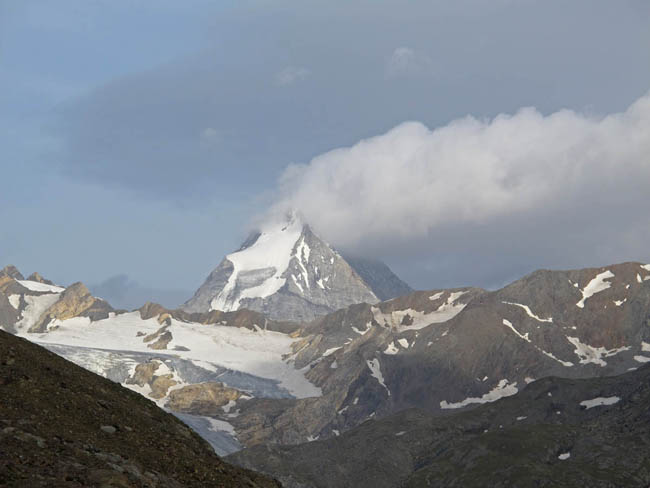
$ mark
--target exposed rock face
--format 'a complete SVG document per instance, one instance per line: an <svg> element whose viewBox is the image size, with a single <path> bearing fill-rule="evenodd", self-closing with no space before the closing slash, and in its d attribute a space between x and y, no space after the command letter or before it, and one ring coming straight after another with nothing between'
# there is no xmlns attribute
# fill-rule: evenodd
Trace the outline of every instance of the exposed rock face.
<svg viewBox="0 0 650 488"><path fill-rule="evenodd" d="M368 259L344 255L343 257L364 281L368 284L375 295L382 301L388 300L411 293L413 289L396 275L391 270L385 263L375 259Z"/></svg>
<svg viewBox="0 0 650 488"><path fill-rule="evenodd" d="M260 446L235 453L226 459L243 466L274 474L288 488L305 488L349 486L375 488L400 486L413 487L551 486L558 487L588 486L593 487L647 487L650 481L650 365L617 377L570 380L549 377L532 383L516 395L468 411L446 416L434 416L418 410L407 410L379 421L370 421L338 437L294 446ZM325 465L337 469L322 469Z"/></svg>
<svg viewBox="0 0 650 488"><path fill-rule="evenodd" d="M169 400L166 407L176 412L193 414L198 415L215 416L223 413L223 407L236 400L241 396L241 392L235 389L229 388L220 383L210 382L196 384L185 386L179 389L173 390L169 395Z"/></svg>
<svg viewBox="0 0 650 488"><path fill-rule="evenodd" d="M27 280L49 285L54 285L54 283L53 282L42 277L38 272L33 272L27 279Z"/></svg>
<svg viewBox="0 0 650 488"><path fill-rule="evenodd" d="M0 270L0 291L6 295L28 291L26 288L19 284L16 280L22 280L25 278L16 267L12 265L9 265Z"/></svg>
<svg viewBox="0 0 650 488"><path fill-rule="evenodd" d="M148 335L143 338L143 342L150 343L148 346L150 349L159 350L166 349L169 343L173 337L171 333L168 329L169 325L165 325L159 329L154 333Z"/></svg>
<svg viewBox="0 0 650 488"><path fill-rule="evenodd" d="M47 328L48 324L54 320L58 320L62 321L68 319L81 316L88 317L92 320L97 320L108 317L108 313L114 310L108 303L91 295L89 291L83 283L77 282L70 286L61 294L60 299L45 311L37 322L30 328L29 332L44 332Z"/></svg>
<svg viewBox="0 0 650 488"><path fill-rule="evenodd" d="M7 486L63 486L77 488L93 486L134 488L155 487L280 487L278 483L267 477L223 462L213 451L209 445L188 427L141 396L113 382L89 372L34 344L0 331L0 484Z"/></svg>
<svg viewBox="0 0 650 488"><path fill-rule="evenodd" d="M0 292L0 324L6 324L7 329L12 332L14 331L13 326L18 321L19 317L19 312L17 308L10 302L8 298L4 293Z"/></svg>
<svg viewBox="0 0 650 488"><path fill-rule="evenodd" d="M168 391L171 387L176 385L177 383L173 378L173 373L163 375L154 377L154 378L150 385L152 390L149 396L155 399L161 399L167 395Z"/></svg>
<svg viewBox="0 0 650 488"><path fill-rule="evenodd" d="M290 333L299 329L300 325L294 322L270 320L261 313L247 309L242 309L231 312L225 312L218 310L214 310L202 313L196 312L189 312L179 309L170 310L165 308L161 305L155 303L147 302L144 306L139 309L140 317L145 320L156 317L159 324L163 324L168 325L172 318L181 321L207 325L214 324L225 325L237 327L244 327L250 329L256 329L254 327L286 333Z"/></svg>
<svg viewBox="0 0 650 488"><path fill-rule="evenodd" d="M163 314L170 312L166 308L159 304L150 302L146 302L139 310L141 318L144 320L155 317L158 317Z"/></svg>
<svg viewBox="0 0 650 488"><path fill-rule="evenodd" d="M0 277L4 276L17 280L23 280L24 278L22 274L20 272L15 266L11 265L7 265L1 270L0 271Z"/></svg>
<svg viewBox="0 0 650 488"><path fill-rule="evenodd" d="M154 374L160 365L160 361L148 361L150 362L139 364L137 365L134 372L133 377L126 380L126 384L136 384L141 387L143 387L147 384L151 384L154 379Z"/></svg>
<svg viewBox="0 0 650 488"><path fill-rule="evenodd" d="M228 255L212 273L194 295L182 308L189 312L206 312L212 310L231 311L246 308L261 312L270 318L276 320L307 321L352 304L361 302L374 303L378 301L371 288L338 253L313 233L310 228L294 216L288 222L271 226L260 233L252 235L237 252Z"/></svg>
<svg viewBox="0 0 650 488"><path fill-rule="evenodd" d="M136 365L134 373L132 377L126 379L125 384L134 384L143 387L148 386L152 390L148 395L149 397L157 400L166 396L170 387L177 385L177 380L175 382L173 373L168 372L156 375L156 374L163 364L160 360L152 360ZM168 367L163 367L164 371L169 371Z"/></svg>

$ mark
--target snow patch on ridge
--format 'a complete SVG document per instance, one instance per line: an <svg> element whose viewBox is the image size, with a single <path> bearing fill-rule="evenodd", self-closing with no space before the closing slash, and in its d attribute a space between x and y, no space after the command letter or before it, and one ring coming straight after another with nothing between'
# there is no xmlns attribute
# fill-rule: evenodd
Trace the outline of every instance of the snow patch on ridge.
<svg viewBox="0 0 650 488"><path fill-rule="evenodd" d="M588 409L599 406L607 406L615 404L621 399L615 395L611 397L599 397L592 399L581 401L580 405L585 407Z"/></svg>
<svg viewBox="0 0 650 488"><path fill-rule="evenodd" d="M20 305L20 295L16 294L15 294L8 296L8 300L11 305L14 309L18 309Z"/></svg>
<svg viewBox="0 0 650 488"><path fill-rule="evenodd" d="M392 343L389 343L385 350L384 349L383 354L390 355L396 355L399 351L399 349L395 346L394 342L390 342Z"/></svg>
<svg viewBox="0 0 650 488"><path fill-rule="evenodd" d="M581 291L582 295L582 299L575 305L580 308L584 308L584 304L586 300L595 294L605 290L611 287L611 281L604 281L608 278L613 278L615 275L611 271L607 270L599 274L589 282L585 288Z"/></svg>
<svg viewBox="0 0 650 488"><path fill-rule="evenodd" d="M575 346L575 354L579 356L581 365L591 363L597 364L603 367L608 364L601 358L613 356L621 352L631 349L630 346L624 346L608 350L603 347L594 347L580 342L579 338L567 336L567 340Z"/></svg>
<svg viewBox="0 0 650 488"><path fill-rule="evenodd" d="M371 330L372 326L372 323L370 322L369 321L366 325L366 329L365 329L362 331L355 327L356 326L351 326L351 329L356 333L360 335L364 335Z"/></svg>
<svg viewBox="0 0 650 488"><path fill-rule="evenodd" d="M337 346L339 347L334 347L326 350L322 355L322 357L326 357L341 349L342 349L343 346Z"/></svg>
<svg viewBox="0 0 650 488"><path fill-rule="evenodd" d="M517 336L526 341L530 343L531 341L528 336L529 334L527 333L522 335L521 333L516 330L511 322L506 319L503 319L503 324L512 330Z"/></svg>
<svg viewBox="0 0 650 488"><path fill-rule="evenodd" d="M379 307L370 307L375 320L381 325L402 331L407 330L418 330L434 323L440 323L448 321L459 313L465 308L466 304L458 304L454 303L467 292L464 291L451 293L445 302L432 312L423 312L412 309L399 310L388 313L383 313ZM402 323L407 315L411 318L412 322L409 326Z"/></svg>
<svg viewBox="0 0 650 488"><path fill-rule="evenodd" d="M540 322L547 322L551 323L553 322L553 318L549 318L543 319L538 316L532 312L530 308L526 305L521 304L517 303L504 301L502 303L519 307L525 310L528 316Z"/></svg>
<svg viewBox="0 0 650 488"><path fill-rule="evenodd" d="M380 368L380 364L379 360L375 358L376 359L368 360L366 361L367 365L371 372L371 376L375 378L379 383L381 385L385 388L389 396L391 396L391 393L385 383L383 375Z"/></svg>
<svg viewBox="0 0 650 488"><path fill-rule="evenodd" d="M444 400L440 402L440 409L451 409L462 408L470 404L478 403L481 404L495 401L501 398L516 394L518 390L516 386L518 382L510 383L506 378L499 381L496 387L480 397L470 397L456 403L450 403Z"/></svg>
<svg viewBox="0 0 650 488"><path fill-rule="evenodd" d="M567 367L571 367L575 365L572 362L564 361L558 358L551 353L544 350L538 347L537 348L538 350L548 357L558 362L564 366Z"/></svg>

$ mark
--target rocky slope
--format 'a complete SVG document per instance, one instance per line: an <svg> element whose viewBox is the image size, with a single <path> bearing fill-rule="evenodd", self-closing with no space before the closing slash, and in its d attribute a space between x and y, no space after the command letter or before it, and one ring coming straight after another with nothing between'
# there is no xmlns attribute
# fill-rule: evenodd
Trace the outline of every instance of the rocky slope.
<svg viewBox="0 0 650 488"><path fill-rule="evenodd" d="M216 456L208 444L185 425L144 398L114 383L89 372L25 340L0 331L0 466L0 486L15 487L61 486L72 487L280 487L273 479L225 463Z"/></svg>
<svg viewBox="0 0 650 488"><path fill-rule="evenodd" d="M114 310L105 302L89 295L85 287L79 283L66 288L23 279L11 268L0 274L4 282L0 291L0 328L25 337L100 375L104 376L152 399L160 406L174 412L209 440L218 453L228 453L241 447L227 419L237 411L236 406L254 397L295 398L320 395L320 390L308 381L301 372L283 360L283 356L291 353L292 333L299 331L296 323L271 321L259 313L244 309L232 312L213 311L201 314L168 309L150 302L134 312ZM215 420L218 411L222 420Z"/></svg>
<svg viewBox="0 0 650 488"><path fill-rule="evenodd" d="M368 259L361 257L344 254L343 257L346 261L369 286L379 300L384 301L409 294L414 290L396 275L392 271L386 264L381 261L374 259Z"/></svg>
<svg viewBox="0 0 650 488"><path fill-rule="evenodd" d="M235 453L227 459L239 464L273 474L288 487L428 487L576 487L647 487L650 479L650 365L615 377L574 380L550 377L533 382L518 394L468 411L445 416L435 416L419 410L408 410L379 421L370 421L336 438L295 446L260 446Z"/></svg>
<svg viewBox="0 0 650 488"><path fill-rule="evenodd" d="M303 224L297 216L293 215L285 222L269 225L260 232L252 235L239 250L226 256L195 294L182 308L189 312L206 312L212 310L234 311L245 308L261 312L273 320L307 321L352 304L365 302L374 303L379 300L370 287L348 263L345 259L311 231L308 225ZM380 270L373 281L382 287L382 294L390 287L389 270Z"/></svg>
<svg viewBox="0 0 650 488"><path fill-rule="evenodd" d="M322 390L321 397L278 401L257 398L243 406L239 416L232 421L243 444L272 443L290 444L335 436L371 418L380 418L408 408L421 408L438 415L495 400L515 393L535 379L550 376L578 378L619 374L650 360L650 266L637 263L625 263L606 267L569 271L538 271L494 292L473 289L439 290L415 293L375 305L355 305L303 326L291 357L295 367L306 371L305 377Z"/></svg>
<svg viewBox="0 0 650 488"><path fill-rule="evenodd" d="M515 394L532 380L550 376L578 378L619 374L650 360L650 265L625 263L606 267L567 271L537 271L495 292L471 288L418 292L376 304L358 303L303 324L269 320L257 312L241 309L231 312L188 313L149 304L134 312L108 312L108 318L96 320L88 316L49 320L44 333L28 331L64 294L62 287L36 292L34 284L8 277L0 286L0 313L6 313L14 323L0 324L80 364L156 400L161 407L173 409L211 442L219 452L228 453L246 446L272 443L295 444L338 436L370 419L384 418L406 409L418 408L439 416Z"/></svg>

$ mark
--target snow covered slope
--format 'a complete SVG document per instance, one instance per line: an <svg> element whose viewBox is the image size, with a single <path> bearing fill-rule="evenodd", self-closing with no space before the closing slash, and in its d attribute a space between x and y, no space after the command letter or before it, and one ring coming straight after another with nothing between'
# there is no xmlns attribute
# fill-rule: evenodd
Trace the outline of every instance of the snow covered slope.
<svg viewBox="0 0 650 488"><path fill-rule="evenodd" d="M77 283L66 288L10 276L6 269L0 272L0 328L39 344L81 366L154 400L161 407L172 411L192 426L213 445L220 455L240 448L234 430L228 421L237 414L240 405L255 398L291 399L321 396L321 390L304 377L304 372L296 368L292 359L295 324L272 322L257 313L246 310L229 313L188 314L181 311L169 311L158 305L149 303L134 312L115 311L106 302L91 295L82 283Z"/></svg>
<svg viewBox="0 0 650 488"><path fill-rule="evenodd" d="M226 256L189 301L182 307L189 312L206 312L212 310L232 311L246 308L264 313L271 319L282 320L307 321L355 303L375 303L379 300L372 289L354 270L343 257L317 236L296 215L292 215L284 222L269 224L258 233L251 236L239 250Z"/></svg>

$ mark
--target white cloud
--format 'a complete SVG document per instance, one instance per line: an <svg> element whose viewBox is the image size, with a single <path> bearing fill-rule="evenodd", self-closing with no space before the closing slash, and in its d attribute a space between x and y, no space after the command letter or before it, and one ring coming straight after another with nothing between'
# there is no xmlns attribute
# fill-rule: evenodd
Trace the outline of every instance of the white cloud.
<svg viewBox="0 0 650 488"><path fill-rule="evenodd" d="M273 210L299 209L310 223L334 244L342 247L354 246L363 241L409 242L426 239L445 226L478 227L495 223L508 234L503 240L515 246L527 236L513 237L516 229L508 223L532 220L555 222L564 226L572 232L587 227L616 208L618 215L610 224L619 227L628 221L627 235L638 234L640 222L647 226L646 212L650 205L650 93L635 102L625 112L596 118L565 110L545 116L533 108L523 108L513 115L500 115L486 122L468 116L431 131L419 122L406 122L381 135L318 156L306 165L294 165L287 168L281 181L281 197ZM595 248L614 236L602 235L602 241L590 244ZM577 244L571 252L583 253Z"/></svg>
<svg viewBox="0 0 650 488"><path fill-rule="evenodd" d="M425 74L433 74L433 64L429 57L410 48L406 47L400 47L395 49L387 60L385 68L387 76L392 77L407 77Z"/></svg>
<svg viewBox="0 0 650 488"><path fill-rule="evenodd" d="M288 66L275 74L274 79L275 84L279 86L288 86L304 80L310 75L310 71L304 67Z"/></svg>

